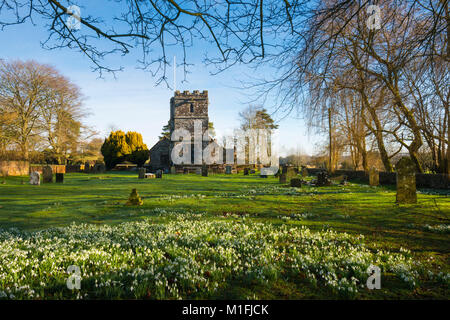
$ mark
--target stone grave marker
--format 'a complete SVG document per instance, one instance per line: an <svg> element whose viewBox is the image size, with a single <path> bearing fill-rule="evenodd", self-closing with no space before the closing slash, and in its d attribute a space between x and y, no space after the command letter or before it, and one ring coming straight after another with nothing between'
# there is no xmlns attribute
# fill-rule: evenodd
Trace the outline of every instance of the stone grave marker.
<svg viewBox="0 0 450 320"><path fill-rule="evenodd" d="M226 166L226 172L224 173L229 174L233 173L232 172L232 167L230 166Z"/></svg>
<svg viewBox="0 0 450 320"><path fill-rule="evenodd" d="M52 183L53 181L53 171L51 166L46 166L44 167L43 168L43 183Z"/></svg>
<svg viewBox="0 0 450 320"><path fill-rule="evenodd" d="M171 172L170 170L171 174L176 174L176 170L175 166L173 166L170 168Z"/></svg>
<svg viewBox="0 0 450 320"><path fill-rule="evenodd" d="M301 172L303 178L306 178L309 174L309 173L306 167L302 167Z"/></svg>
<svg viewBox="0 0 450 320"><path fill-rule="evenodd" d="M155 176L156 178L161 179L163 175L163 171L159 169L159 170L156 171Z"/></svg>
<svg viewBox="0 0 450 320"><path fill-rule="evenodd" d="M30 185L40 185L40 173L36 171L31 173L30 174L30 182L29 180Z"/></svg>
<svg viewBox="0 0 450 320"><path fill-rule="evenodd" d="M379 173L377 169L373 167L369 170L369 182L370 186L378 186L379 184Z"/></svg>
<svg viewBox="0 0 450 320"><path fill-rule="evenodd" d="M95 164L93 168L94 173L98 173L99 174L104 173L106 172L106 168L104 164Z"/></svg>
<svg viewBox="0 0 450 320"><path fill-rule="evenodd" d="M290 180L290 186L293 187L301 187L302 185L302 180L299 178L294 178Z"/></svg>
<svg viewBox="0 0 450 320"><path fill-rule="evenodd" d="M139 168L138 171L138 179L143 179L145 178L146 170L145 168Z"/></svg>
<svg viewBox="0 0 450 320"><path fill-rule="evenodd" d="M56 173L55 175L55 179L56 183L63 183L64 181L64 173Z"/></svg>
<svg viewBox="0 0 450 320"><path fill-rule="evenodd" d="M208 166L204 165L203 164L201 171L202 169L202 176L207 177L208 175Z"/></svg>
<svg viewBox="0 0 450 320"><path fill-rule="evenodd" d="M397 175L396 176L397 187L396 202L399 204L412 204L417 203L416 184L416 177L415 175L416 171L416 167L413 161L408 157L402 157L398 162L396 166Z"/></svg>
<svg viewBox="0 0 450 320"><path fill-rule="evenodd" d="M249 175L249 168L244 168L244 175Z"/></svg>

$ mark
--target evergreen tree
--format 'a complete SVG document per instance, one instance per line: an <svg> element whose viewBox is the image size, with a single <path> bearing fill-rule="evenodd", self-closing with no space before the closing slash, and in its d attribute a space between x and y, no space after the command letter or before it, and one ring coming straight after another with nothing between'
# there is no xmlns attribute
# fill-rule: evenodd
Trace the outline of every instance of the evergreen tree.
<svg viewBox="0 0 450 320"><path fill-rule="evenodd" d="M131 149L127 142L126 135L124 132L119 130L120 131L112 131L107 139L106 138L101 148L101 152L104 158L105 164L107 169L111 169L115 167L119 163L125 160L127 156L131 154Z"/></svg>
<svg viewBox="0 0 450 320"><path fill-rule="evenodd" d="M135 132L127 132L126 136L126 140L130 148L131 153L127 156L127 160L138 165L138 167L142 167L149 158L149 151L147 147L143 142L142 134Z"/></svg>

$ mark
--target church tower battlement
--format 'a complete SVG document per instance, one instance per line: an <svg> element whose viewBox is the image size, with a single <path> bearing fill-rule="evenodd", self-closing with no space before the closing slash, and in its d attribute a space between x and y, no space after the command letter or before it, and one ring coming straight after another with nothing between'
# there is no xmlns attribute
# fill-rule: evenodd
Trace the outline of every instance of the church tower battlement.
<svg viewBox="0 0 450 320"><path fill-rule="evenodd" d="M185 129L190 132L192 138L194 134L194 120L201 120L202 122L203 131L207 130L209 121L208 112L208 107L209 103L208 96L208 91L201 92L195 89L192 93L188 91L175 91L174 97L171 98L170 103L170 117L171 133L175 130L180 128Z"/></svg>

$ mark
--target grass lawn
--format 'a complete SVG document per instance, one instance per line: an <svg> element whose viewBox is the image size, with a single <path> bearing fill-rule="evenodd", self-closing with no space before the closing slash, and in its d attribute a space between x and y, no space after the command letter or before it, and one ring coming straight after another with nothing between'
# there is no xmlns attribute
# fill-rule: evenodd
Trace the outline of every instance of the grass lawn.
<svg viewBox="0 0 450 320"><path fill-rule="evenodd" d="M279 184L276 178L263 179L256 175L212 175L205 177L194 175L164 175L163 179L138 180L136 173L110 172L101 175L81 174L66 174L64 184L29 185L26 177L9 177L0 189L0 298L163 298L298 299L307 298L416 299L449 298L450 216L450 198L442 191L420 190L417 205L396 205L394 187L372 187L354 183L344 186L290 188ZM367 277L366 269L372 263L382 269L381 290L368 290L365 285ZM79 265L82 271L82 289L71 291L66 287L68 265ZM139 207L129 207L124 205L132 189L136 187L145 204Z"/></svg>

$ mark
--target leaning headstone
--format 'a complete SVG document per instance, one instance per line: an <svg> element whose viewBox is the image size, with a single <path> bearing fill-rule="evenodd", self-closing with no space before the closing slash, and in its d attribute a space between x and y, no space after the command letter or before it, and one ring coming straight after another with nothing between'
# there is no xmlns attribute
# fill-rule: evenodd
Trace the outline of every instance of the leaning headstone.
<svg viewBox="0 0 450 320"><path fill-rule="evenodd" d="M51 166L45 166L43 169L43 183L52 183L53 181L53 171Z"/></svg>
<svg viewBox="0 0 450 320"><path fill-rule="evenodd" d="M170 170L172 171L170 171L171 173L172 174L176 174L176 170L175 166L172 166Z"/></svg>
<svg viewBox="0 0 450 320"><path fill-rule="evenodd" d="M229 174L233 173L232 172L232 167L230 166L226 166L226 172L224 173Z"/></svg>
<svg viewBox="0 0 450 320"><path fill-rule="evenodd" d="M136 189L132 189L132 191L126 204L127 205L131 206L133 205L137 205L139 206L143 204L143 202L139 195L138 194Z"/></svg>
<svg viewBox="0 0 450 320"><path fill-rule="evenodd" d="M64 173L56 173L55 175L55 179L56 183L63 183L64 181Z"/></svg>
<svg viewBox="0 0 450 320"><path fill-rule="evenodd" d="M138 179L143 179L145 178L146 170L145 168L139 168L138 173Z"/></svg>
<svg viewBox="0 0 450 320"><path fill-rule="evenodd" d="M30 182L29 180L30 185L40 185L40 173L38 172L34 172L30 173Z"/></svg>
<svg viewBox="0 0 450 320"><path fill-rule="evenodd" d="M398 162L396 166L397 176L396 180L397 182L397 189L396 202L400 204L408 204L417 203L416 184L416 179L415 175L416 171L416 167L413 161L408 157L402 157Z"/></svg>
<svg viewBox="0 0 450 320"><path fill-rule="evenodd" d="M379 174L378 170L374 167L372 167L369 171L369 182L370 186L378 186L379 184Z"/></svg>
<svg viewBox="0 0 450 320"><path fill-rule="evenodd" d="M207 177L208 175L208 166L204 165L203 165L201 170L202 176Z"/></svg>
<svg viewBox="0 0 450 320"><path fill-rule="evenodd" d="M155 176L157 178L161 179L163 175L163 171L159 169L159 170L156 171Z"/></svg>

